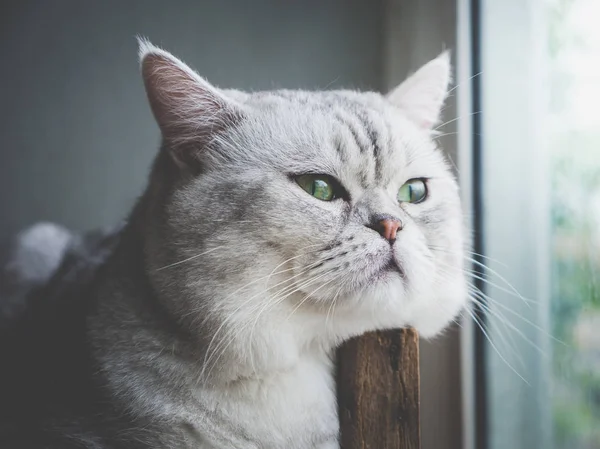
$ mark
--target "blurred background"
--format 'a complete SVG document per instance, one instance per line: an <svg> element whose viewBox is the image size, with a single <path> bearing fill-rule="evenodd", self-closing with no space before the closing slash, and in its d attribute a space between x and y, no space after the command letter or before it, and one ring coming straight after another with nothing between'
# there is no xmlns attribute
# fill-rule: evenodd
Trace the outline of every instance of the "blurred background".
<svg viewBox="0 0 600 449"><path fill-rule="evenodd" d="M4 0L0 5L0 50L3 54L0 81L0 238L4 238L37 221L50 220L80 231L113 224L125 216L144 186L150 163L157 150L160 136L149 111L138 69L135 35L144 35L181 58L216 85L253 90L279 88L333 89L341 87L385 91L446 48L451 49L456 69L455 84L444 113L441 142L455 166L462 187L466 221L473 230L473 252L466 263L473 276L474 315L433 342L421 342L422 431L423 449L515 449L519 448L600 449L600 125L600 0L308 0L146 1Z"/></svg>

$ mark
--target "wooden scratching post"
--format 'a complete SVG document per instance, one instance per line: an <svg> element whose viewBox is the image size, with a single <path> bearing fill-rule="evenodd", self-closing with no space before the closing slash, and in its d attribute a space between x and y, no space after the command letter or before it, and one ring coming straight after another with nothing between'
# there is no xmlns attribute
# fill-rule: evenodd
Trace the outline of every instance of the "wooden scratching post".
<svg viewBox="0 0 600 449"><path fill-rule="evenodd" d="M419 359L418 334L411 329L371 333L351 340L338 349L337 358L337 385L342 449L420 449L419 405L420 401L419 384Z"/></svg>

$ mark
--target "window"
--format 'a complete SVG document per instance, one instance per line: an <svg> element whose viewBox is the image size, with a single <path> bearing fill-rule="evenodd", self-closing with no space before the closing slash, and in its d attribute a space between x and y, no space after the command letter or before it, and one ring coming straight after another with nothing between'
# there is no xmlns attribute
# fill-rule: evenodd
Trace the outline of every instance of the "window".
<svg viewBox="0 0 600 449"><path fill-rule="evenodd" d="M553 432L555 447L563 449L600 448L600 115L597 110L600 103L600 28L597 20L600 15L600 3L594 0L564 0L551 2L548 6L549 19L548 36L551 82L549 111L551 194L551 274L551 328L553 335L565 344L554 341L552 345L552 390Z"/></svg>
<svg viewBox="0 0 600 449"><path fill-rule="evenodd" d="M483 366L477 390L479 406L473 419L481 412L474 446L493 449L516 448L600 449L600 22L599 0L481 0L472 11L475 34L474 58L481 71L478 94L480 110L474 148L476 178L481 222L476 234L478 261L486 264L483 294L474 293L480 304L482 327L474 340L483 342L482 358L473 360Z"/></svg>

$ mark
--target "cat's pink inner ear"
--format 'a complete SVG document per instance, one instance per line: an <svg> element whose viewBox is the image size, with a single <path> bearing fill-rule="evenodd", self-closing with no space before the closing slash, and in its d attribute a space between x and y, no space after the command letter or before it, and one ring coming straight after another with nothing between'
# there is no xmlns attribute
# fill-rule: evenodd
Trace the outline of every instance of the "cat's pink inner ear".
<svg viewBox="0 0 600 449"><path fill-rule="evenodd" d="M170 60L167 56L159 53L149 53L144 55L141 62L142 74L149 102L156 121L163 132L168 135L176 128L182 125L186 117L185 109L189 108L191 98L198 89L192 77L174 61Z"/></svg>
<svg viewBox="0 0 600 449"><path fill-rule="evenodd" d="M422 67L402 83L387 94L388 101L404 111L407 117L423 129L431 129L439 122L442 108L448 92L448 87L451 81L451 70L450 57L449 52L445 52Z"/></svg>
<svg viewBox="0 0 600 449"><path fill-rule="evenodd" d="M228 126L241 117L241 109L234 101L226 97L218 88L214 87L181 61L169 53L154 46L146 41L140 41L140 60L142 74L151 109L165 140L175 148L186 143L193 142L195 148L200 148L212 135Z"/></svg>

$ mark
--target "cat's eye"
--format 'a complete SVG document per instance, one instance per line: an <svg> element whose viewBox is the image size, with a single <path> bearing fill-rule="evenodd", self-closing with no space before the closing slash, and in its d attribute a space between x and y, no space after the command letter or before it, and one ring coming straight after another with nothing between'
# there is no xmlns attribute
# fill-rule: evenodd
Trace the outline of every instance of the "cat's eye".
<svg viewBox="0 0 600 449"><path fill-rule="evenodd" d="M417 203L422 202L426 198L427 194L427 188L424 180L420 179L411 179L401 186L398 192L397 198L399 202Z"/></svg>
<svg viewBox="0 0 600 449"><path fill-rule="evenodd" d="M295 180L301 188L314 197L323 201L331 201L335 199L339 196L338 193L337 183L331 176L318 174L306 174L295 177Z"/></svg>

